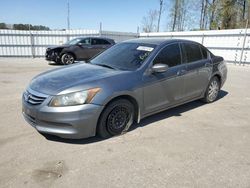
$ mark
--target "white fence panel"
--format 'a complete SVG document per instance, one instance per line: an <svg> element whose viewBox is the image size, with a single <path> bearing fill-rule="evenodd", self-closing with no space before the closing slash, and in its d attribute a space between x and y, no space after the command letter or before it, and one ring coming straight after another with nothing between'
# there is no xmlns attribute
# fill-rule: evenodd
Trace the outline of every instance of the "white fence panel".
<svg viewBox="0 0 250 188"><path fill-rule="evenodd" d="M185 39L195 41L201 43L209 49L216 55L223 56L226 61L238 63L240 62L245 63L250 63L250 30L240 29L234 29L232 30L223 30L203 31L199 31L177 32L173 32L151 33L140 33L140 37L153 37L170 38ZM246 38L244 48L243 44L244 38ZM242 58L241 56L242 53Z"/></svg>
<svg viewBox="0 0 250 188"><path fill-rule="evenodd" d="M31 31L9 30L0 30L0 57L43 57L45 53L47 47L52 46L61 45L67 41L77 37L92 36L98 36L111 38L118 42L138 37L137 33L116 32L106 31L92 30L84 29L79 29L77 30L53 31Z"/></svg>
<svg viewBox="0 0 250 188"><path fill-rule="evenodd" d="M235 62L250 63L250 31L243 29L225 30L203 31L174 32L150 33L140 33L140 34L124 32L103 31L95 30L82 29L78 30L52 31L31 31L9 30L0 30L0 57L43 57L45 53L46 48L50 46L61 45L67 41L77 37L88 36L97 36L106 37L114 39L118 43L122 41L139 37L159 37L167 39L175 38L182 39L192 40L201 43L217 55L223 56L225 60ZM242 46L245 38L245 43L244 47Z"/></svg>

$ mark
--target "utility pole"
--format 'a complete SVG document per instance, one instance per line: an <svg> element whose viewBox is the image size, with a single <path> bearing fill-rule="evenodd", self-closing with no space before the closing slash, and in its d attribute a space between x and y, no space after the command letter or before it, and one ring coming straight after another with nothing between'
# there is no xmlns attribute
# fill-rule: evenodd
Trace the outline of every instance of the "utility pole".
<svg viewBox="0 0 250 188"><path fill-rule="evenodd" d="M157 28L157 32L159 32L160 25L160 21L162 12L163 0L159 0L160 2L160 7L158 21Z"/></svg>
<svg viewBox="0 0 250 188"><path fill-rule="evenodd" d="M102 22L100 22L99 27L99 35L101 38L102 34Z"/></svg>
<svg viewBox="0 0 250 188"><path fill-rule="evenodd" d="M67 28L69 31L70 27L70 9L69 0L67 3Z"/></svg>

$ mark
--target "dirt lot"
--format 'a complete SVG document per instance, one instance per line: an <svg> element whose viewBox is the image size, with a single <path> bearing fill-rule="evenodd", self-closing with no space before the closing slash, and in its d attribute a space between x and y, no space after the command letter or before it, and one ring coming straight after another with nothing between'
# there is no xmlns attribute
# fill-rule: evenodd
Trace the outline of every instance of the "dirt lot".
<svg viewBox="0 0 250 188"><path fill-rule="evenodd" d="M48 64L43 59L0 59L0 133L0 187L137 187L242 187L250 187L250 67L243 67L232 65L228 66L229 70L228 79L220 95L220 99L213 104L205 105L198 101L187 104L144 119L139 125L135 125L127 134L102 141L96 138L77 140L64 140L53 137L45 138L25 122L21 113L21 96L23 91L32 77L45 70L57 68Z"/></svg>

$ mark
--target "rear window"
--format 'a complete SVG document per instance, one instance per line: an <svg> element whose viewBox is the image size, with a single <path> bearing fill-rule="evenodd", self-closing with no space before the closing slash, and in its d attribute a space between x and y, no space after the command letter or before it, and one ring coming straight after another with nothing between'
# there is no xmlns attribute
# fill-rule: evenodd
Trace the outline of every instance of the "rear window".
<svg viewBox="0 0 250 188"><path fill-rule="evenodd" d="M184 43L183 46L184 49L186 54L187 62L188 63L200 60L202 59L202 56L201 51L199 45L190 43Z"/></svg>

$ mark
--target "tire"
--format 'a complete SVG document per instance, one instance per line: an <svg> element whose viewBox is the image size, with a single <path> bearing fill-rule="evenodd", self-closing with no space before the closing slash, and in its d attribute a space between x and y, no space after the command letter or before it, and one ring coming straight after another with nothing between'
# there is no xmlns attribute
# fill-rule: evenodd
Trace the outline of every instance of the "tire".
<svg viewBox="0 0 250 188"><path fill-rule="evenodd" d="M66 53L61 56L61 60L62 64L67 65L73 64L75 60L75 57L70 53Z"/></svg>
<svg viewBox="0 0 250 188"><path fill-rule="evenodd" d="M62 63L60 58L59 58L53 62L58 65L62 65L64 63Z"/></svg>
<svg viewBox="0 0 250 188"><path fill-rule="evenodd" d="M133 123L134 119L134 108L133 104L129 101L125 99L119 99L112 102L105 108L100 117L98 122L97 129L97 133L100 137L105 139L114 136L122 134L126 132Z"/></svg>
<svg viewBox="0 0 250 188"><path fill-rule="evenodd" d="M220 90L220 82L218 78L219 77L214 76L210 81L206 90L206 92L204 98L201 100L206 103L210 103L214 102L217 98Z"/></svg>

